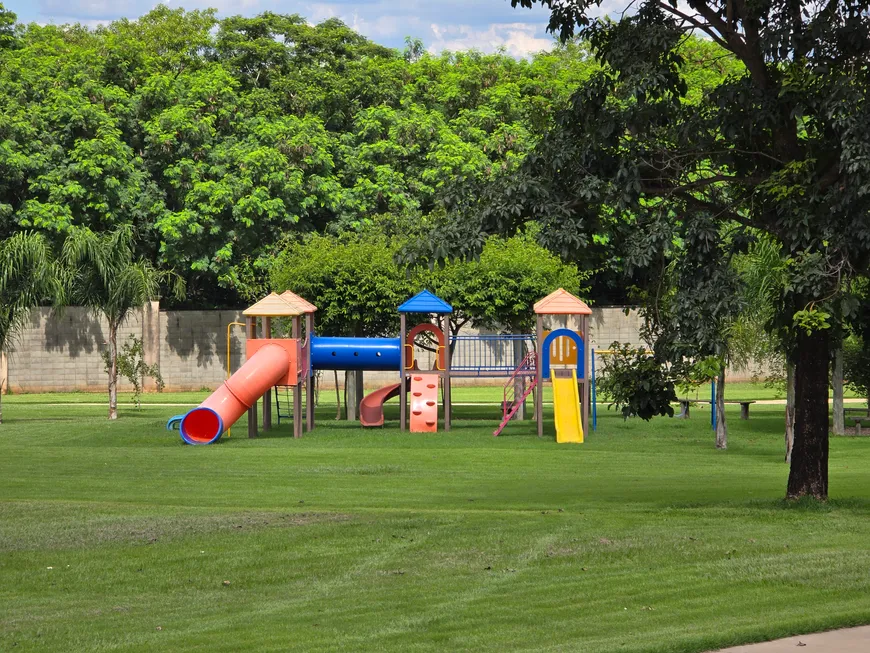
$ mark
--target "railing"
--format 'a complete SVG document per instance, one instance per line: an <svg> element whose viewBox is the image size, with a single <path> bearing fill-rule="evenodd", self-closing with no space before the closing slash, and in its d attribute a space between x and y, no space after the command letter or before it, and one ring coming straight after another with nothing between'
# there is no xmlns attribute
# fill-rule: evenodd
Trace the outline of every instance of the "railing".
<svg viewBox="0 0 870 653"><path fill-rule="evenodd" d="M537 363L537 357L535 351L529 351L523 360L514 370L510 377L505 383L503 393L503 418L498 428L492 434L497 437L502 431L537 385L536 367ZM519 391L519 399L517 396Z"/></svg>
<svg viewBox="0 0 870 653"><path fill-rule="evenodd" d="M451 370L459 372L495 373L506 376L510 374L516 367L517 356L516 351L518 347L524 352L534 352L535 336L523 334L511 334L509 335L491 335L451 336L450 341L452 349L451 364Z"/></svg>

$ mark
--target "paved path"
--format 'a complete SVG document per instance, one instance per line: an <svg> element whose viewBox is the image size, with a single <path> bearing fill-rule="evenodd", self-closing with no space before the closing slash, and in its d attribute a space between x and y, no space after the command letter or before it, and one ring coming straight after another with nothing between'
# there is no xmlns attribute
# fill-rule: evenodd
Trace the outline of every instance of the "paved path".
<svg viewBox="0 0 870 653"><path fill-rule="evenodd" d="M844 629L814 634L791 637L763 643L739 646L720 650L714 653L867 653L870 649L870 625L854 628Z"/></svg>

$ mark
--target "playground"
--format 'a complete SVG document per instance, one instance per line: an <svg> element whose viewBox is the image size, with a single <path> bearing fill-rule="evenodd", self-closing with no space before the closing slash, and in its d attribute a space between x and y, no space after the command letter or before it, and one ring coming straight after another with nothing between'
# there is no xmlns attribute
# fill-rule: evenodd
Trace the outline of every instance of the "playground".
<svg viewBox="0 0 870 653"><path fill-rule="evenodd" d="M316 410L317 430L296 440L289 421L251 440L241 428L214 446L184 446L164 425L168 402L195 406L207 396L148 395L142 411L122 406L122 420L111 423L89 395L8 396L3 438L0 631L1 650L410 650L464 650L701 651L742 643L867 622L868 502L845 497L867 496L870 453L859 438L834 438L831 451L832 500L827 504L786 504L779 498L788 467L781 461L783 406L755 405L750 421L739 420L739 406L728 407L733 432L727 453L712 448L709 422L700 414L689 420L625 420L600 406L598 431L581 446L556 444L549 401L544 403L545 438L536 437L533 421L511 422L497 439L490 417L497 406L466 406L476 397L462 393L449 432L410 434L399 431L399 406L387 401L384 429L334 421L334 405Z"/></svg>
<svg viewBox="0 0 870 653"><path fill-rule="evenodd" d="M235 373L227 368L227 380L196 409L169 418L166 429L178 428L182 441L190 445L215 444L247 412L247 437L258 437L260 414L264 432L272 428L272 399L274 395L280 423L279 386L288 391L284 416L292 421L294 439L315 430L315 372L327 370L396 372L398 380L365 396L359 403L360 425L368 428L385 426L384 403L398 397L400 430L415 433L437 433L439 426L439 415L444 431L450 432L452 415L451 382L452 378L504 378L501 419L492 435L499 436L511 420L524 417L527 400L533 399L537 436L544 435L543 400L545 382L550 384L556 437L558 443L582 444L590 423L590 397L594 397L594 383L588 386L593 359L585 344L590 307L562 287L535 303L536 334L451 336L449 317L454 308L426 289L397 306L401 331L398 338L318 337L315 330L316 306L292 292L272 293L245 310L246 361ZM425 334L434 345L434 360L430 369L420 368L418 339ZM290 319L290 338L273 338L272 319ZM571 316L579 322L579 330L561 328L547 322ZM410 327L408 317L431 316ZM227 360L230 360L230 325L227 332Z"/></svg>

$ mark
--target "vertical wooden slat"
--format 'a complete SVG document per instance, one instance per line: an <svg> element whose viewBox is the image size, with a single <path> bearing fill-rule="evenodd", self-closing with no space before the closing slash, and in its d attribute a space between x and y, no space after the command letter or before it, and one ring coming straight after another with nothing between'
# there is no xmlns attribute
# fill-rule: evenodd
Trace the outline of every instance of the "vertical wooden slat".
<svg viewBox="0 0 870 653"><path fill-rule="evenodd" d="M306 345L303 354L307 359L307 364L308 372L305 379L306 389L306 411L307 431L310 432L314 429L314 399L315 397L313 372L310 365L311 357L311 346L313 334L313 315L309 313L306 316L305 324L306 332Z"/></svg>
<svg viewBox="0 0 870 653"><path fill-rule="evenodd" d="M403 312L400 316L400 346L401 350L400 355L400 428L402 433L406 430L407 408L407 395L405 379L406 357L405 338L406 340L406 316Z"/></svg>
<svg viewBox="0 0 870 653"><path fill-rule="evenodd" d="M588 336L588 329L587 316L583 315L581 319L581 337L584 343L584 353L583 360L577 362L583 365L583 374L584 380L580 389L581 394L583 429L584 438L588 437L589 429L590 405L590 390L591 386L590 373L590 349Z"/></svg>
<svg viewBox="0 0 870 653"><path fill-rule="evenodd" d="M536 403L536 413L538 437L543 437L543 384L542 371L543 357L550 352L543 352L543 316L537 315L536 335L538 356L536 363L536 376L537 384L535 405Z"/></svg>
<svg viewBox="0 0 870 653"><path fill-rule="evenodd" d="M256 438L258 434L258 423L257 406L255 402L248 411L248 438ZM257 338L256 327L256 317L246 317L246 332L247 338L252 340Z"/></svg>
<svg viewBox="0 0 870 653"><path fill-rule="evenodd" d="M451 395L451 379L450 372L451 366L450 343L451 334L450 327L450 316L446 313L443 317L443 331L445 335L445 369L443 373L444 387L444 427L446 432L451 431L451 414L452 410Z"/></svg>
<svg viewBox="0 0 870 653"><path fill-rule="evenodd" d="M301 438L302 434L303 417L302 412L302 390L301 385L297 383L293 388L293 428L294 438ZM292 336L295 340L301 338L301 316L294 316L292 319ZM301 363L301 361L297 361L297 365Z"/></svg>
<svg viewBox="0 0 870 653"><path fill-rule="evenodd" d="M262 424L264 432L270 430L272 426L271 401L272 388L269 388L262 398ZM268 339L272 338L271 327L271 318L264 316L261 320L261 334L263 338Z"/></svg>

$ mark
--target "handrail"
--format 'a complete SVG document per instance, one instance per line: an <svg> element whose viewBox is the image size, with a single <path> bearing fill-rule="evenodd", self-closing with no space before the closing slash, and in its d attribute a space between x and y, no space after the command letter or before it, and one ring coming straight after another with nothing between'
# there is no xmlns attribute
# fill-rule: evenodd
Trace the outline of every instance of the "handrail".
<svg viewBox="0 0 870 653"><path fill-rule="evenodd" d="M493 435L498 436L537 384L537 375L532 373L536 372L537 358L536 351L529 351L520 364L516 367L504 386L503 391L503 419ZM516 395L516 387L518 379L524 386L521 397L518 399ZM530 383L525 379L532 377Z"/></svg>
<svg viewBox="0 0 870 653"><path fill-rule="evenodd" d="M227 370L227 379L229 379L231 375L231 330L233 326L239 326L246 327L246 323L236 322L230 322L227 326L227 356L226 360ZM227 438L231 438L231 428L227 428Z"/></svg>
<svg viewBox="0 0 870 653"><path fill-rule="evenodd" d="M445 367L443 367L440 363L442 355L446 349L444 345L439 345L436 350L435 359L435 370L440 371L445 371Z"/></svg>

